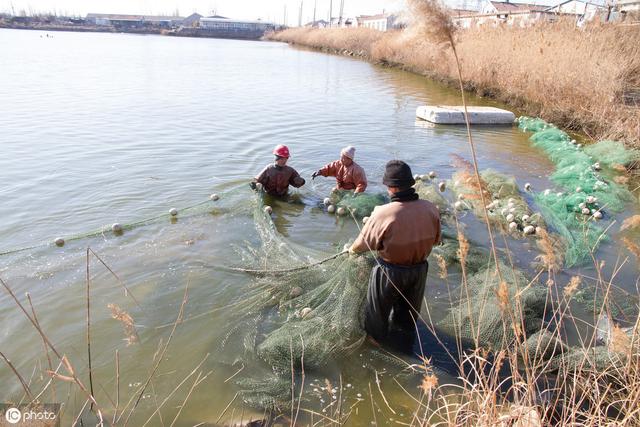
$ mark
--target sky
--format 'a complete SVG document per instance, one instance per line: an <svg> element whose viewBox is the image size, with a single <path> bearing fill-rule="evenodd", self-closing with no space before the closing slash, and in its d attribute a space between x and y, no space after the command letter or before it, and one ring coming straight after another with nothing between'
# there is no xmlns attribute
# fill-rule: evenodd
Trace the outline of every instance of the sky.
<svg viewBox="0 0 640 427"><path fill-rule="evenodd" d="M181 16L187 16L194 12L204 15L212 15L214 10L216 14L236 19L261 19L279 23L283 22L285 6L287 11L287 24L293 26L297 25L300 7L302 1L303 21L307 22L312 20L315 1L317 19L327 18L330 4L333 1L333 16L338 16L341 0L0 0L0 12L19 14L22 9L28 14L36 12L54 12L60 15L78 15L83 16L89 13L117 13L128 14L173 15L177 10ZM382 13L383 10L396 11L402 8L403 0L344 0L344 16Z"/></svg>

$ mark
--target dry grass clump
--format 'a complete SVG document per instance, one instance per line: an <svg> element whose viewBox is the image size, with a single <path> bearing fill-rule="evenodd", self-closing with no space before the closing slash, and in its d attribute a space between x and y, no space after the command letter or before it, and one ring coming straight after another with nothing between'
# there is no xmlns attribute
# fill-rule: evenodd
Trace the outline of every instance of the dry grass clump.
<svg viewBox="0 0 640 427"><path fill-rule="evenodd" d="M541 24L528 28L500 27L485 27L454 32L456 47L461 63L465 87L479 95L493 97L523 110L529 115L538 116L567 128L584 132L596 139L608 138L622 140L636 146L640 145L640 108L625 101L625 95L640 86L640 26L605 25L594 23L586 28L577 28L572 21ZM367 29L319 29L299 28L284 31L271 36L275 40L364 57L375 62L394 65L455 85L457 84L457 71L454 58L443 50L443 42L448 43L447 36L426 37L426 33L446 34L429 19L417 17L410 27L403 31L380 32ZM414 12L431 2L412 2L421 4Z"/></svg>

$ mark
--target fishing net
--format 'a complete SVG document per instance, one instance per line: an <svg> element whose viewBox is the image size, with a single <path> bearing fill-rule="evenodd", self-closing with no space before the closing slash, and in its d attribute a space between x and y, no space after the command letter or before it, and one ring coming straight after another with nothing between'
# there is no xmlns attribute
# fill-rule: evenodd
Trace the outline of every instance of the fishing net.
<svg viewBox="0 0 640 427"><path fill-rule="evenodd" d="M346 190L336 190L338 191L333 191L330 197L331 203L339 208L344 208L347 212L351 212L355 217L362 218L371 215L375 207L389 202L388 197L384 194L360 193L356 193Z"/></svg>
<svg viewBox="0 0 640 427"><path fill-rule="evenodd" d="M596 224L596 220L603 218L606 212L621 212L627 203L633 200L633 196L624 184L624 178L619 174L625 170L623 166L640 159L640 151L626 149L622 144L612 141L602 141L584 148L563 131L539 119L521 117L518 124L522 130L535 132L530 138L536 147L541 148L556 165L556 170L550 177L552 182L560 187L563 191L556 192L549 189L535 195L535 200L548 223L564 238L567 251L565 255L565 265L570 266L583 262L602 240L606 240L603 227Z"/></svg>
<svg viewBox="0 0 640 427"><path fill-rule="evenodd" d="M329 366L339 358L349 355L361 345L366 335L362 327L363 309L372 259L368 256L350 257L339 252L332 258L289 241L277 233L269 215L264 213L258 200L254 216L260 243L258 247L251 245L237 249L243 267L255 266L256 270L266 266L258 260L270 260L264 274L256 274L249 290L234 309L234 326L225 345L241 342L242 360L256 359L271 369L266 375L239 379L237 383L245 402L258 408L281 409L291 404L291 368L300 373L303 358L305 370L314 370Z"/></svg>
<svg viewBox="0 0 640 427"><path fill-rule="evenodd" d="M515 337L513 324L510 316L506 314L508 310L518 314L516 321L526 335L540 331L544 316L547 290L538 284L529 285L529 282L522 272L499 261L499 267L502 274L502 283L496 271L494 262L469 275L465 283L461 285L459 300L450 310L447 316L437 323L437 327L449 334L470 342L477 342L480 347L496 350L510 344Z"/></svg>
<svg viewBox="0 0 640 427"><path fill-rule="evenodd" d="M485 207L482 203L480 191L484 194L489 221L494 225L516 237L535 234L537 227L546 227L545 222L540 214L532 211L522 195L514 178L490 169L481 172L481 182L479 186L471 165L458 158L457 163L462 167L453 175L450 185L458 200L455 205L457 210L470 210L477 216L483 219Z"/></svg>
<svg viewBox="0 0 640 427"><path fill-rule="evenodd" d="M414 187L417 193L421 199L429 201L435 205L439 212L442 220L442 218L450 215L451 211L449 207L449 202L442 193L434 184L422 181L417 181Z"/></svg>

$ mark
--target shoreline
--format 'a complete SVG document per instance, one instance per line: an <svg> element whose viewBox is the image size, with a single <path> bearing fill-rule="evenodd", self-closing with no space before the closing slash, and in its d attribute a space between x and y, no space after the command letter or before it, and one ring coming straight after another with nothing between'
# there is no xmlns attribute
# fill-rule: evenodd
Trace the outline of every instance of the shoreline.
<svg viewBox="0 0 640 427"><path fill-rule="evenodd" d="M532 117L540 117L567 130L580 133L595 141L605 139L619 140L634 148L640 148L640 67L640 51L636 58L630 54L639 50L637 46L623 45L637 33L640 39L640 28L632 29L623 38L619 37L621 29L612 26L595 28L592 34L584 34L561 24L524 29L504 28L461 31L457 36L463 69L465 90L472 94L501 102ZM384 33L367 29L324 29L294 28L264 36L266 40L283 42L327 53L360 58L374 64L396 68L414 73L457 89L459 84L449 54L441 47L421 38L409 29ZM602 50L621 51L629 54L625 57L611 53L599 63L591 60L593 56L584 51L583 64L558 54L571 43L583 48L590 43L595 54ZM612 40L620 44L611 46ZM602 68L612 73L604 74Z"/></svg>
<svg viewBox="0 0 640 427"><path fill-rule="evenodd" d="M53 25L31 26L26 26L8 25L0 23L0 29L23 30L34 31L67 32L94 33L127 34L150 35L156 35L174 37L199 38L223 39L256 41L260 41L265 39L265 34L253 34L243 37L236 34L220 34L212 35L208 34L204 31L195 31L192 29L186 29L182 31L169 30L165 29L142 29L138 30L132 29L118 29L111 27L87 26L71 26Z"/></svg>

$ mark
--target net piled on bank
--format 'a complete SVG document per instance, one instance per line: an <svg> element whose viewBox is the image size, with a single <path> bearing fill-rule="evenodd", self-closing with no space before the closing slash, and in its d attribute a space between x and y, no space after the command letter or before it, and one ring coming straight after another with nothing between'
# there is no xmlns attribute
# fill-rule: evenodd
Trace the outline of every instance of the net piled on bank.
<svg viewBox="0 0 640 427"><path fill-rule="evenodd" d="M621 212L626 204L634 199L625 184L626 177L620 175L627 165L640 159L640 151L626 149L621 143L612 141L602 141L584 148L563 131L539 119L521 117L518 124L522 130L535 132L530 138L535 146L541 148L556 165L556 170L551 176L551 181L560 187L564 191L553 191L549 189L535 195L535 199L545 218L565 239L567 251L565 258L566 265L571 266L586 260L591 252L595 250L600 242L606 239L604 228L598 225L595 221L605 218L608 212Z"/></svg>

